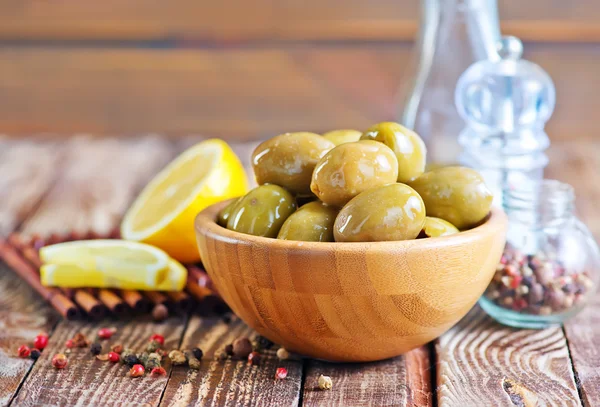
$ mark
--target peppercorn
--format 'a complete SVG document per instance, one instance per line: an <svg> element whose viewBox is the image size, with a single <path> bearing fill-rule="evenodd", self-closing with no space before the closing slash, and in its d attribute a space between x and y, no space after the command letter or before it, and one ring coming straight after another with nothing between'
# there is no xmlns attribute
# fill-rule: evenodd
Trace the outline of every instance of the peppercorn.
<svg viewBox="0 0 600 407"><path fill-rule="evenodd" d="M74 347L74 344L72 339L70 339L66 341L65 344L66 347L69 348L69 349Z"/></svg>
<svg viewBox="0 0 600 407"><path fill-rule="evenodd" d="M97 335L99 339L109 339L117 332L117 328L115 327L111 327L109 328L102 328L98 331Z"/></svg>
<svg viewBox="0 0 600 407"><path fill-rule="evenodd" d="M233 355L238 358L243 359L247 358L252 351L252 344L247 337L237 338L233 343Z"/></svg>
<svg viewBox="0 0 600 407"><path fill-rule="evenodd" d="M287 369L282 367L277 368L275 378L276 379L285 379L287 376Z"/></svg>
<svg viewBox="0 0 600 407"><path fill-rule="evenodd" d="M187 361L185 354L178 350L171 350L173 351L169 352L168 356L174 365L184 365Z"/></svg>
<svg viewBox="0 0 600 407"><path fill-rule="evenodd" d="M153 334L150 338L151 343L153 341L159 342L158 343L163 346L165 341L164 336L163 336L159 334Z"/></svg>
<svg viewBox="0 0 600 407"><path fill-rule="evenodd" d="M290 355L288 351L284 348L282 347L277 350L276 355L280 360L285 360L289 359Z"/></svg>
<svg viewBox="0 0 600 407"><path fill-rule="evenodd" d="M230 324L232 320L231 314L226 314L224 315L223 315L222 319L225 324Z"/></svg>
<svg viewBox="0 0 600 407"><path fill-rule="evenodd" d="M17 350L18 356L21 358L28 358L30 355L30 348L26 345L21 345Z"/></svg>
<svg viewBox="0 0 600 407"><path fill-rule="evenodd" d="M248 356L248 364L251 365L259 365L261 360L261 356L259 352L253 351Z"/></svg>
<svg viewBox="0 0 600 407"><path fill-rule="evenodd" d="M51 362L54 367L58 369L62 369L66 367L68 363L68 360L65 354L55 354Z"/></svg>
<svg viewBox="0 0 600 407"><path fill-rule="evenodd" d="M114 363L115 363L119 362L120 358L120 355L114 352L109 352L108 355L108 360Z"/></svg>
<svg viewBox="0 0 600 407"><path fill-rule="evenodd" d="M331 389L333 384L332 381L331 377L327 376L325 376L321 374L318 379L318 385L319 389L324 390L329 390Z"/></svg>
<svg viewBox="0 0 600 407"><path fill-rule="evenodd" d="M192 350L185 350L184 352L188 365L191 369L198 370L200 369L201 365L200 361L196 358Z"/></svg>
<svg viewBox="0 0 600 407"><path fill-rule="evenodd" d="M48 342L48 336L43 334L38 334L35 338L33 342L34 347L40 350L42 350L47 346Z"/></svg>
<svg viewBox="0 0 600 407"><path fill-rule="evenodd" d="M224 351L227 355L232 356L233 354L233 345L231 344L229 344L225 346Z"/></svg>
<svg viewBox="0 0 600 407"><path fill-rule="evenodd" d="M139 364L136 364L132 366L129 372L129 376L132 377L140 377L144 375L145 371L145 369L143 365Z"/></svg>
<svg viewBox="0 0 600 407"><path fill-rule="evenodd" d="M265 337L261 335L258 335L255 339L253 343L253 346L254 350L258 351L270 349L274 344L274 343Z"/></svg>
<svg viewBox="0 0 600 407"><path fill-rule="evenodd" d="M215 359L218 360L222 361L228 359L229 355L224 349L220 349L222 350L217 351L214 356Z"/></svg>
<svg viewBox="0 0 600 407"><path fill-rule="evenodd" d="M125 359L129 356L132 355L137 357L134 351L130 348L126 348L121 352L120 357L122 363L126 363Z"/></svg>
<svg viewBox="0 0 600 407"><path fill-rule="evenodd" d="M166 374L166 370L162 367L156 367L152 369L150 375L153 376L165 376Z"/></svg>
<svg viewBox="0 0 600 407"><path fill-rule="evenodd" d="M199 360L201 360L203 357L203 351L199 348L193 348L192 351L195 357Z"/></svg>
<svg viewBox="0 0 600 407"><path fill-rule="evenodd" d="M37 360L40 356L41 355L41 351L35 348L33 349L31 349L29 358L30 357L33 360Z"/></svg>
<svg viewBox="0 0 600 407"><path fill-rule="evenodd" d="M157 353L150 353L147 358L146 362L144 365L146 369L153 369L161 366L162 356Z"/></svg>
<svg viewBox="0 0 600 407"><path fill-rule="evenodd" d="M158 304L153 308L152 312L152 316L155 321L159 322L163 321L168 318L168 308L163 304Z"/></svg>
<svg viewBox="0 0 600 407"><path fill-rule="evenodd" d="M102 350L102 346L100 343L96 342L95 342L91 345L90 350L91 354L95 356L100 354Z"/></svg>
<svg viewBox="0 0 600 407"><path fill-rule="evenodd" d="M161 344L159 341L155 340L151 340L146 347L146 352L150 353L154 352L160 348Z"/></svg>
<svg viewBox="0 0 600 407"><path fill-rule="evenodd" d="M90 342L84 334L80 333L76 333L71 340L72 342L72 346L70 347L75 347L82 348L87 346L91 343Z"/></svg>
<svg viewBox="0 0 600 407"><path fill-rule="evenodd" d="M111 348L112 351L118 354L121 354L123 351L123 346L119 344L115 345L114 344Z"/></svg>

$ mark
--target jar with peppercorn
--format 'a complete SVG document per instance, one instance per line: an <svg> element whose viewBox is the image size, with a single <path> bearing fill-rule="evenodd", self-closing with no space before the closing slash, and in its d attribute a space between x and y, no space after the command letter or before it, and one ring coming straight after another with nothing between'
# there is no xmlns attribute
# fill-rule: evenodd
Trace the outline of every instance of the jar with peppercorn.
<svg viewBox="0 0 600 407"><path fill-rule="evenodd" d="M480 302L481 307L490 315L500 322L511 326L531 328L542 328L555 323L561 323L579 312L595 293L600 271L600 252L593 237L587 228L574 214L574 192L570 185L553 180L543 180L535 185L504 191L504 208L509 218L509 225L506 247L493 279Z"/></svg>

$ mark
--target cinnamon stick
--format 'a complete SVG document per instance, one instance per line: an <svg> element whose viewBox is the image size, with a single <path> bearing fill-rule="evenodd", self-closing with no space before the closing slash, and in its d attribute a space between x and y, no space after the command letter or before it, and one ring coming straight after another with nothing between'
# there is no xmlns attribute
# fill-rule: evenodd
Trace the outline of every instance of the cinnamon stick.
<svg viewBox="0 0 600 407"><path fill-rule="evenodd" d="M109 289L99 289L97 293L97 297L110 311L112 313L118 316L126 313L128 307L125 301L116 294L116 293Z"/></svg>
<svg viewBox="0 0 600 407"><path fill-rule="evenodd" d="M151 302L146 298L140 294L140 292L132 290L120 290L120 294L123 299L134 311L139 312L147 312L150 310Z"/></svg>
<svg viewBox="0 0 600 407"><path fill-rule="evenodd" d="M79 314L77 307L71 300L64 295L57 288L46 287L41 284L39 274L35 268L27 260L22 257L16 248L8 244L8 242L0 241L0 257L23 279L47 301L65 318L71 320L76 318Z"/></svg>
<svg viewBox="0 0 600 407"><path fill-rule="evenodd" d="M171 291L165 293L172 301L175 305L177 309L183 312L189 311L192 308L193 302L192 298L188 294L184 292Z"/></svg>
<svg viewBox="0 0 600 407"><path fill-rule="evenodd" d="M144 291L144 294L153 304L157 305L158 304L169 305L170 301L168 297L164 294L160 292L154 291Z"/></svg>
<svg viewBox="0 0 600 407"><path fill-rule="evenodd" d="M210 296L214 296L214 292L208 288L204 286L200 286L197 281L193 276L189 275L188 276L186 287L186 291L192 295L197 300L201 301Z"/></svg>
<svg viewBox="0 0 600 407"><path fill-rule="evenodd" d="M76 289L72 290L66 289L65 292L72 292L72 298L75 302L78 305L87 313L89 317L95 320L98 320L104 317L106 313L106 307L97 299L90 293L83 289Z"/></svg>
<svg viewBox="0 0 600 407"><path fill-rule="evenodd" d="M194 265L187 266L188 274L192 276L197 285L211 289L213 289L213 285L211 279L205 271L198 267Z"/></svg>

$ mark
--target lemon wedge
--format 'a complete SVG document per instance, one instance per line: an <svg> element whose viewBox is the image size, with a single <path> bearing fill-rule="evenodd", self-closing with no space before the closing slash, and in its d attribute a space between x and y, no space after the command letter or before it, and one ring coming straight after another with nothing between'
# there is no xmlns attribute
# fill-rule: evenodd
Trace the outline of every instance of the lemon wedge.
<svg viewBox="0 0 600 407"><path fill-rule="evenodd" d="M187 283L187 279L188 273L186 268L182 264L175 260L171 259L169 263L169 266L166 278L153 289L160 291L182 291Z"/></svg>
<svg viewBox="0 0 600 407"><path fill-rule="evenodd" d="M41 269L41 277L43 285L56 285L64 287L116 287L126 289L133 289L139 287L145 287L153 289L163 283L167 277L170 264L170 259L165 252L152 246L140 243L121 240L92 240L68 242L47 246L40 249L40 259L44 264Z"/></svg>
<svg viewBox="0 0 600 407"><path fill-rule="evenodd" d="M239 159L226 142L216 139L211 139L202 142L188 149L161 171L143 190L126 214L121 225L121 234L123 239L147 243L162 249L179 262L195 262L199 260L199 254L196 244L193 222L196 215L203 209L217 202L246 194L249 187L245 171Z"/></svg>

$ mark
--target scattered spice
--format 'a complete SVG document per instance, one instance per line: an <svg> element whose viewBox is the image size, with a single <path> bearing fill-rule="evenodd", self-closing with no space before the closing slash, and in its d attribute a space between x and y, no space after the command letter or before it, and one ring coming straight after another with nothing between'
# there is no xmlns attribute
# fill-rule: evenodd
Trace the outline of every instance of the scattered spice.
<svg viewBox="0 0 600 407"><path fill-rule="evenodd" d="M319 389L324 390L331 390L333 385L331 377L327 376L325 376L321 374L318 379L318 385Z"/></svg>
<svg viewBox="0 0 600 407"><path fill-rule="evenodd" d="M117 345L113 345L111 348L112 351L120 355L123 351L123 346L119 344L115 344Z"/></svg>
<svg viewBox="0 0 600 407"><path fill-rule="evenodd" d="M203 351L199 348L193 348L192 351L195 357L199 360L201 360L203 357Z"/></svg>
<svg viewBox="0 0 600 407"><path fill-rule="evenodd" d="M41 353L41 351L35 348L30 350L30 357L32 360L36 360L40 357Z"/></svg>
<svg viewBox="0 0 600 407"><path fill-rule="evenodd" d="M564 312L575 306L581 306L585 301L585 297L595 285L586 271L576 272L566 269L560 261L543 252L527 255L514 246L507 244L493 279L485 293L486 298L501 307L517 312L536 315L547 315Z"/></svg>
<svg viewBox="0 0 600 407"><path fill-rule="evenodd" d="M254 350L258 351L270 349L274 344L274 343L265 337L261 335L258 335L253 342L253 346Z"/></svg>
<svg viewBox="0 0 600 407"><path fill-rule="evenodd" d="M90 353L95 356L99 355L101 353L102 349L102 345L98 342L93 342L90 348Z"/></svg>
<svg viewBox="0 0 600 407"><path fill-rule="evenodd" d="M156 367L152 369L150 375L153 376L165 376L166 374L166 370L162 367Z"/></svg>
<svg viewBox="0 0 600 407"><path fill-rule="evenodd" d="M229 355L224 349L220 349L222 350L217 351L214 356L215 359L218 360L222 361L228 359Z"/></svg>
<svg viewBox="0 0 600 407"><path fill-rule="evenodd" d="M73 346L66 346L69 348L75 347L80 348L87 347L90 343L90 342L84 334L80 333L76 333L71 340L71 345Z"/></svg>
<svg viewBox="0 0 600 407"><path fill-rule="evenodd" d="M290 355L288 351L284 348L282 347L277 350L276 355L280 360L285 360L289 359Z"/></svg>
<svg viewBox="0 0 600 407"><path fill-rule="evenodd" d="M259 365L261 360L261 354L255 350L248 355L248 364L251 365Z"/></svg>
<svg viewBox="0 0 600 407"><path fill-rule="evenodd" d="M247 358L249 354L253 351L252 343L250 341L247 337L237 338L233 343L233 355L238 358L243 359Z"/></svg>
<svg viewBox="0 0 600 407"><path fill-rule="evenodd" d="M168 318L168 308L163 304L158 304L153 308L152 312L152 316L155 321L159 322L163 321Z"/></svg>
<svg viewBox="0 0 600 407"><path fill-rule="evenodd" d="M29 357L31 352L30 348L26 345L21 345L17 350L18 356L21 358L27 358Z"/></svg>
<svg viewBox="0 0 600 407"><path fill-rule="evenodd" d="M109 339L117 332L117 328L115 327L111 327L109 328L102 328L98 331L97 335L99 339Z"/></svg>
<svg viewBox="0 0 600 407"><path fill-rule="evenodd" d="M139 364L136 364L132 366L129 372L129 376L132 377L140 377L144 375L145 371L145 369L143 365Z"/></svg>
<svg viewBox="0 0 600 407"><path fill-rule="evenodd" d="M182 352L178 350L172 350L168 355L169 358L174 365L182 365L186 364L187 360L183 352Z"/></svg>
<svg viewBox="0 0 600 407"><path fill-rule="evenodd" d="M195 356L192 350L187 350L183 352L187 360L188 365L191 369L198 370L201 368L201 364L200 360L195 357Z"/></svg>
<svg viewBox="0 0 600 407"><path fill-rule="evenodd" d="M98 354L100 355L96 355L96 359L100 360L101 361L108 361L109 357L108 354Z"/></svg>
<svg viewBox="0 0 600 407"><path fill-rule="evenodd" d="M74 344L72 339L70 339L66 341L65 344L66 347L69 348L69 349L74 347Z"/></svg>
<svg viewBox="0 0 600 407"><path fill-rule="evenodd" d="M146 352L150 353L154 352L160 348L161 344L160 342L155 340L151 340L146 347Z"/></svg>
<svg viewBox="0 0 600 407"><path fill-rule="evenodd" d="M153 334L150 338L150 342L155 341L159 343L160 345L164 345L165 340L163 335L157 334Z"/></svg>
<svg viewBox="0 0 600 407"><path fill-rule="evenodd" d="M108 360L114 363L116 363L120 361L120 355L115 352L109 352L108 355Z"/></svg>
<svg viewBox="0 0 600 407"><path fill-rule="evenodd" d="M122 363L127 365L131 367L132 366L139 363L139 360L137 356L133 350L129 348L125 348L120 355L120 359Z"/></svg>
<svg viewBox="0 0 600 407"><path fill-rule="evenodd" d="M278 368L277 369L275 375L275 379L284 379L286 378L288 373L286 368L280 367Z"/></svg>
<svg viewBox="0 0 600 407"><path fill-rule="evenodd" d="M224 347L224 351L228 356L232 356L233 354L233 345L231 344L229 344Z"/></svg>
<svg viewBox="0 0 600 407"><path fill-rule="evenodd" d="M54 355L51 362L54 367L58 369L62 369L66 367L68 363L68 359L67 359L66 355L62 354L58 354Z"/></svg>
<svg viewBox="0 0 600 407"><path fill-rule="evenodd" d="M232 320L231 314L227 313L222 316L222 319L225 324L230 324Z"/></svg>
<svg viewBox="0 0 600 407"><path fill-rule="evenodd" d="M157 353L143 353L139 358L141 363L147 370L151 370L153 369L161 366L162 356Z"/></svg>
<svg viewBox="0 0 600 407"><path fill-rule="evenodd" d="M48 343L48 336L44 334L40 334L35 337L35 338L33 342L34 347L40 350L41 350L45 349Z"/></svg>

